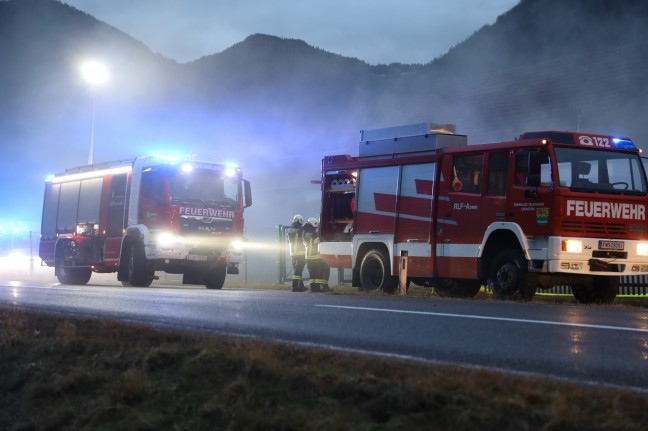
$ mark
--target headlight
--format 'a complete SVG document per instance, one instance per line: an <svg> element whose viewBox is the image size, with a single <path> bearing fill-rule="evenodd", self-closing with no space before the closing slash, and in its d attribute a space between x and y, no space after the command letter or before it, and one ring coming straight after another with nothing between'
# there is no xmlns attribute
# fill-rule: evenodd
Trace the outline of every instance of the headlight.
<svg viewBox="0 0 648 431"><path fill-rule="evenodd" d="M562 243L562 251L564 251L568 253L582 253L583 247L582 241L580 240L563 240Z"/></svg>
<svg viewBox="0 0 648 431"><path fill-rule="evenodd" d="M243 250L245 246L244 241L239 239L237 239L233 241L232 242L230 245L232 249L233 250L239 252Z"/></svg>
<svg viewBox="0 0 648 431"><path fill-rule="evenodd" d="M637 244L637 255L642 256L648 256L648 243L642 242L641 242Z"/></svg>
<svg viewBox="0 0 648 431"><path fill-rule="evenodd" d="M157 235L157 239L158 247L163 248L171 248L178 245L182 242L182 238L176 235L167 232L163 232Z"/></svg>

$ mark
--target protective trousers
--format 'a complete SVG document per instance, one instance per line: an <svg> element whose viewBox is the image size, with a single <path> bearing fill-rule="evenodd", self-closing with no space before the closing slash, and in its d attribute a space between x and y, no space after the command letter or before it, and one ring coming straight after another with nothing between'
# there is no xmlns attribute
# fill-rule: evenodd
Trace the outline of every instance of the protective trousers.
<svg viewBox="0 0 648 431"><path fill-rule="evenodd" d="M292 292L302 292L306 290L303 281L303 272L306 262L304 254L292 256L293 275L292 280Z"/></svg>
<svg viewBox="0 0 648 431"><path fill-rule="evenodd" d="M306 262L309 274L310 281L309 285L312 292L320 292L322 286L323 268L321 264L321 260L318 256L317 258L307 258Z"/></svg>

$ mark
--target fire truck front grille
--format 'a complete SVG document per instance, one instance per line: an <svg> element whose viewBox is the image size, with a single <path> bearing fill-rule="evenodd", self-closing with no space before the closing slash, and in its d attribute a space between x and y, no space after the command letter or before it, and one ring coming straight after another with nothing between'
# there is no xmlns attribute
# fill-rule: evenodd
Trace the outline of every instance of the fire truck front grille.
<svg viewBox="0 0 648 431"><path fill-rule="evenodd" d="M186 235L186 234L210 236L213 233L227 233L232 232L233 223L232 220L214 219L209 219L205 220L190 218L181 218L181 233Z"/></svg>
<svg viewBox="0 0 648 431"><path fill-rule="evenodd" d="M621 236L628 235L625 224L604 222L584 221L579 221L567 220L562 222L562 230L566 232L584 235L611 236Z"/></svg>

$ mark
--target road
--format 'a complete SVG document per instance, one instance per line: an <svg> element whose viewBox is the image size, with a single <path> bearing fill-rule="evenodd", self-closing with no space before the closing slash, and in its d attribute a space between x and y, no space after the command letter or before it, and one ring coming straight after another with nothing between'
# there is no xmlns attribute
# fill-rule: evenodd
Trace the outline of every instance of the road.
<svg viewBox="0 0 648 431"><path fill-rule="evenodd" d="M439 298L424 298L297 293L281 290L251 289L227 289L212 291L199 287L191 288L154 285L149 288L130 288L106 285L64 286L56 284L0 281L0 305L11 304L26 308L168 326L211 333L253 336L261 338L442 363L488 368L648 391L648 312L644 309L615 306L602 307L532 303L511 303L485 300L454 300Z"/></svg>

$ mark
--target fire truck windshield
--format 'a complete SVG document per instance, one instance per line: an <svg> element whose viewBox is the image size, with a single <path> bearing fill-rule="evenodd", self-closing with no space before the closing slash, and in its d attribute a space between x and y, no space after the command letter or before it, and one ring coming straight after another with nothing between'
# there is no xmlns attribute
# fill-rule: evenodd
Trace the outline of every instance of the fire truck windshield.
<svg viewBox="0 0 648 431"><path fill-rule="evenodd" d="M198 170L194 170L190 172L177 172L169 177L169 190L172 201L182 201L190 203L193 201L199 201L205 204L212 205L226 206L234 208L238 206L239 192L238 177L228 177L217 171Z"/></svg>
<svg viewBox="0 0 648 431"><path fill-rule="evenodd" d="M605 151L568 147L555 147L555 153L560 187L565 187L575 191L610 194L646 195L646 179L640 158L636 154L620 152Z"/></svg>
<svg viewBox="0 0 648 431"><path fill-rule="evenodd" d="M238 176L228 176L218 170L194 169L188 172L179 170L164 168L154 168L144 170L142 180L142 194L155 196L157 190L162 190L164 182L168 184L169 197L172 203L191 205L197 204L231 208L238 208L240 200L240 180Z"/></svg>

